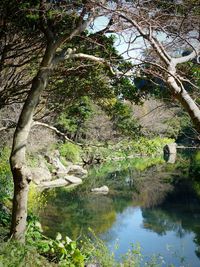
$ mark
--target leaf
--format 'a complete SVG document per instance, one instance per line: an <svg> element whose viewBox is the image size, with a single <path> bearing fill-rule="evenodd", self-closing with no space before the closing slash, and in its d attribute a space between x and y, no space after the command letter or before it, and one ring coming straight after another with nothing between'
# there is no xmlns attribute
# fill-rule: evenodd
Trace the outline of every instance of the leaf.
<svg viewBox="0 0 200 267"><path fill-rule="evenodd" d="M75 242L71 242L70 245L72 250L75 250L76 248L76 243Z"/></svg>
<svg viewBox="0 0 200 267"><path fill-rule="evenodd" d="M59 232L56 237L56 240L59 241L62 239L62 236Z"/></svg>
<svg viewBox="0 0 200 267"><path fill-rule="evenodd" d="M36 221L35 223L35 227L37 227L41 233L43 231L42 228L42 227L39 221Z"/></svg>
<svg viewBox="0 0 200 267"><path fill-rule="evenodd" d="M65 239L66 239L66 244L70 244L72 241L67 235Z"/></svg>
<svg viewBox="0 0 200 267"><path fill-rule="evenodd" d="M85 258L84 255L80 254L82 253L77 249L72 256L72 257L74 261L74 262L82 264L81 263L83 264Z"/></svg>
<svg viewBox="0 0 200 267"><path fill-rule="evenodd" d="M61 242L59 242L58 245L59 248L65 248L64 244Z"/></svg>

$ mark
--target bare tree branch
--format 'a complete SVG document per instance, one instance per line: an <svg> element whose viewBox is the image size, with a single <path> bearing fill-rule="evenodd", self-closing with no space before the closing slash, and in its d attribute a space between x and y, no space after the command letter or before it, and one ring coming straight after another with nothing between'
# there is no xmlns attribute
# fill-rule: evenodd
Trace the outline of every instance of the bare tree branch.
<svg viewBox="0 0 200 267"><path fill-rule="evenodd" d="M37 126L42 126L47 128L55 132L59 135L61 136L67 141L77 145L82 146L82 144L81 143L77 143L67 137L64 133L60 131L55 127L45 123L37 121L33 121L32 126L32 127Z"/></svg>

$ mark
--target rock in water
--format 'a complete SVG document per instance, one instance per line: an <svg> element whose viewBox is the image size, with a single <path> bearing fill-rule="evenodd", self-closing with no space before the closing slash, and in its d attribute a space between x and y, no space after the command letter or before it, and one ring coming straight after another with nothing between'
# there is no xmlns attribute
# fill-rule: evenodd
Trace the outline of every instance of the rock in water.
<svg viewBox="0 0 200 267"><path fill-rule="evenodd" d="M40 183L39 187L43 188L41 189L49 188L60 187L65 186L70 184L71 183L67 181L67 180L61 178L51 181L45 181Z"/></svg>
<svg viewBox="0 0 200 267"><path fill-rule="evenodd" d="M91 192L102 194L108 194L109 190L109 188L108 187L104 185L104 186L97 188L95 188L91 189Z"/></svg>
<svg viewBox="0 0 200 267"><path fill-rule="evenodd" d="M83 182L82 181L79 177L76 177L71 175L67 175L63 177L65 178L64 179L71 183L75 184L79 184Z"/></svg>
<svg viewBox="0 0 200 267"><path fill-rule="evenodd" d="M39 166L37 167L32 167L31 170L32 177L33 181L35 184L39 184L43 181L50 181L52 178L52 176L50 172L43 159L41 157L40 159Z"/></svg>
<svg viewBox="0 0 200 267"><path fill-rule="evenodd" d="M85 178L83 177L87 175L87 170L86 170L82 167L78 165L71 165L69 170L68 173L70 175L75 175L76 177Z"/></svg>
<svg viewBox="0 0 200 267"><path fill-rule="evenodd" d="M164 154L164 160L169 163L173 163L171 164L175 163L176 159L177 149L177 144L175 143L169 143L171 144L167 144L164 148L163 150Z"/></svg>

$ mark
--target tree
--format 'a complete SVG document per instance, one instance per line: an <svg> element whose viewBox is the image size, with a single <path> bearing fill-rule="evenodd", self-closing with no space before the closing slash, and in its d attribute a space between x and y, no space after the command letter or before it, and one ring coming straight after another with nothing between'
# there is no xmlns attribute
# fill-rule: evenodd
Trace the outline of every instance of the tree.
<svg viewBox="0 0 200 267"><path fill-rule="evenodd" d="M104 6L105 9L115 14L113 28L116 33L123 36L126 41L127 52L127 56L131 60L136 61L135 68L139 69L140 66L148 65L146 72L162 79L170 91L173 99L178 100L181 105L185 108L197 130L200 134L200 110L198 105L187 90L186 83L194 87L198 87L185 77L184 73L181 73L180 66L188 62L191 62L198 57L200 50L199 27L200 29L199 20L200 16L199 1L159 1L142 1L138 2L126 1L110 9ZM139 45L145 49L151 47L150 52L145 58L138 55L132 52L136 49L134 45L139 40ZM182 53L187 50L187 54Z"/></svg>
<svg viewBox="0 0 200 267"><path fill-rule="evenodd" d="M25 31L20 22L15 21L16 19L16 11L17 13L19 8L16 1L11 1L5 0L1 2L0 11L0 44L1 42L0 51L0 109L7 105L14 103L23 103L31 85L31 81L34 76L35 66L40 63L41 57L41 52L43 51L44 47L41 34L38 34L38 32L30 34L31 33L31 29Z"/></svg>
<svg viewBox="0 0 200 267"><path fill-rule="evenodd" d="M100 10L96 2L84 1L48 1L44 0L32 1L13 1L10 6L13 10L9 10L10 17L9 23L16 26L20 31L25 32L28 37L37 35L41 36L41 40L43 47L39 63L35 68L35 75L31 82L31 87L29 91L19 118L16 129L14 134L12 150L10 158L10 163L14 181L14 193L12 219L11 234L13 238L23 242L25 234L27 211L27 198L29 187L31 180L31 173L26 162L26 149L27 141L33 120L33 116L41 95L46 88L48 84L51 73L57 68L58 64L65 60L86 59L95 61L99 63L105 63L104 59L81 53L77 53L74 48L72 42L76 37L81 35L92 21L100 14Z"/></svg>
<svg viewBox="0 0 200 267"><path fill-rule="evenodd" d="M141 1L142 5L138 3L114 1L113 5L107 5L108 1L63 1L33 0L29 1L3 0L3 4L7 9L7 15L6 25L9 25L9 29L14 26L15 31L18 31L16 38L19 44L23 43L28 44L35 41L34 45L30 46L32 49L38 47L38 52L35 52L28 50L30 54L29 62L34 65L29 83L25 85L27 97L20 115L14 135L10 163L14 181L14 193L11 232L12 237L23 242L26 227L27 207L27 198L29 187L32 177L26 162L26 147L29 134L33 121L33 117L41 95L46 89L51 79L52 75L59 71L58 67L69 68L70 64L73 66L75 60L86 61L93 61L99 64L104 64L112 74L116 74L111 65L112 58L109 58L109 54L103 48L101 54L96 53L94 44L96 35L87 33L87 29L90 24L94 22L95 18L101 15L108 16L110 20L106 28L101 31L102 35L112 26L112 31L119 32L129 29L135 29L144 40L149 42L157 56L157 61L152 63L148 61L155 69L156 75L161 76L170 87L174 97L180 101L190 115L198 130L200 131L200 111L194 100L190 96L183 86L182 82L184 78L179 75L177 71L177 66L194 58L198 54L198 49L192 46L193 52L186 56L182 57L174 57L162 44L159 40L157 33L161 33L166 22L172 21L174 23L172 15L173 9L169 6L163 6L162 1L156 1L156 5L151 1ZM95 54L85 54L83 50L76 50L76 44L86 39L90 42ZM170 38L170 42L175 38L182 42L185 40L180 34L180 29L177 35L176 32L177 27L173 25L172 29L166 25L165 31ZM185 21L176 16L181 30ZM194 21L197 20L193 8L192 13ZM181 14L189 10L188 9L178 11ZM172 48L177 48L177 44L173 42ZM187 29L184 33L189 33L191 29ZM21 54L24 59L25 52ZM18 85L21 83L20 75ZM38 53L38 58L34 58ZM116 63L120 60L118 57ZM124 75L123 71L119 73ZM13 49L17 49L14 45ZM69 62L66 66L65 62Z"/></svg>
<svg viewBox="0 0 200 267"><path fill-rule="evenodd" d="M71 137L69 138L76 141L81 138L79 137L84 135L84 125L87 120L92 116L93 107L92 105L92 101L86 96L82 97L80 97L77 101L73 101L66 109L65 107L65 111L61 113L57 122L58 126L59 127L57 128L62 130L62 132L67 132L67 134Z"/></svg>

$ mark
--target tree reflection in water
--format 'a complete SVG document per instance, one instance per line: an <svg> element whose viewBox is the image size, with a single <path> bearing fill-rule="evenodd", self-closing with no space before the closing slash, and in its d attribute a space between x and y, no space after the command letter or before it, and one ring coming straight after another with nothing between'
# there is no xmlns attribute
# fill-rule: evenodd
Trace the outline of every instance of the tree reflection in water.
<svg viewBox="0 0 200 267"><path fill-rule="evenodd" d="M143 227L160 235L164 235L169 231L174 231L180 239L187 233L193 232L195 234L196 254L200 257L200 201L198 195L200 195L200 183L189 166L195 166L194 159L189 159L185 156L181 156L175 164L167 164L157 160L138 159L118 166L114 162L111 166L105 165L98 169L94 169L84 183L75 190L71 192L67 192L63 189L56 189L53 195L50 191L47 203L47 207L41 212L40 216L46 234L50 236L55 236L58 231L75 239L83 233L86 234L89 227L93 229L96 234L101 234L106 232L111 229L116 220L117 214L120 214L129 207L141 207L143 219ZM106 184L110 189L109 195L105 196L99 195L95 195L90 192L91 188ZM109 238L114 238L114 234ZM158 162L163 164L157 164Z"/></svg>
<svg viewBox="0 0 200 267"><path fill-rule="evenodd" d="M178 237L181 238L187 233L194 233L195 235L194 241L196 245L196 254L200 259L200 151L196 151L191 155L189 152L190 157L188 157L188 151L183 151L184 153L179 156L179 161L175 165L171 165L169 174L171 178L171 189L166 191L164 198L158 196L163 193L160 191L156 197L157 192L154 190L150 193L150 201L148 206L143 205L142 211L143 221L143 227L160 235L165 235L169 231L175 232ZM151 196L154 191L155 195L152 196L157 201L153 201ZM151 206L152 203L153 208L146 208Z"/></svg>

